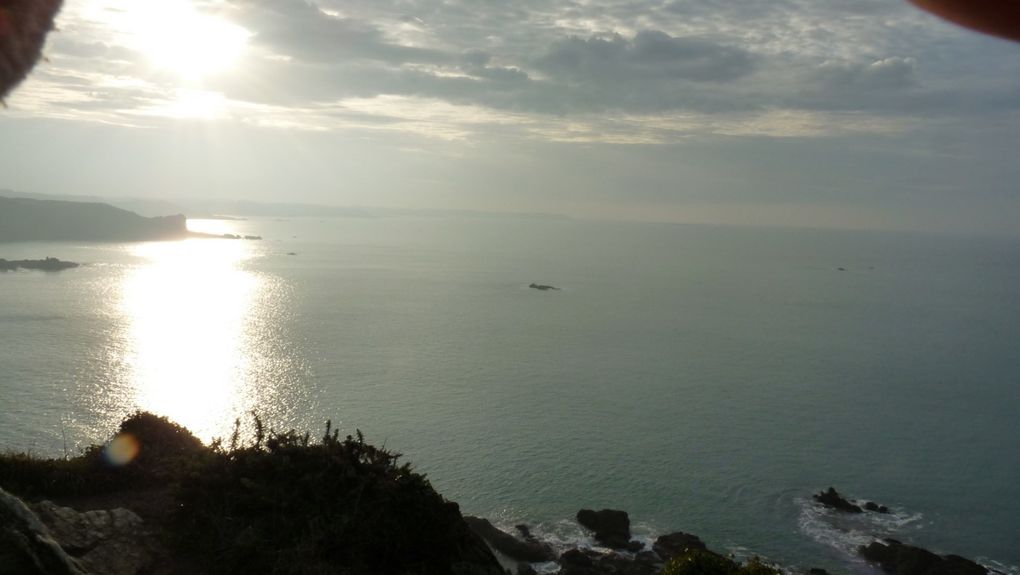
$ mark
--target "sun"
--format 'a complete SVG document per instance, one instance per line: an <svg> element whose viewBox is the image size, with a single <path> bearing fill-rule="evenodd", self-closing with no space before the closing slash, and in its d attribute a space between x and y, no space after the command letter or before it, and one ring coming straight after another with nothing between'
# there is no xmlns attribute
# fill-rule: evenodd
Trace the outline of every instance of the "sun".
<svg viewBox="0 0 1020 575"><path fill-rule="evenodd" d="M152 66L160 70L174 74L185 80L197 81L212 75L228 72L235 68L245 52L250 34L247 30L222 18L199 12L190 0L160 0L162 1L131 2L123 16L130 31L132 47L147 57Z"/></svg>

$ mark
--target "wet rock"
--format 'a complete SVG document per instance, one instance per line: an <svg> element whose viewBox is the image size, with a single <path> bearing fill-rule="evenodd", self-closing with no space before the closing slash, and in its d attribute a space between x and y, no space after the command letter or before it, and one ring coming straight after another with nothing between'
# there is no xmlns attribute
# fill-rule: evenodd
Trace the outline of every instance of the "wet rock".
<svg viewBox="0 0 1020 575"><path fill-rule="evenodd" d="M577 521L584 527L594 532L595 539L605 545L612 548L626 548L631 539L629 516L625 511L605 509L598 511L583 509L576 514Z"/></svg>
<svg viewBox="0 0 1020 575"><path fill-rule="evenodd" d="M893 539L884 539L859 548L860 554L869 562L879 565L884 571L897 575L987 575L988 569L972 561L956 555L940 556L925 549L905 544Z"/></svg>
<svg viewBox="0 0 1020 575"><path fill-rule="evenodd" d="M827 507L850 513L862 513L863 511L860 507L850 502L839 494L833 487L829 487L828 490L824 491L813 496L814 500Z"/></svg>
<svg viewBox="0 0 1020 575"><path fill-rule="evenodd" d="M49 531L36 514L20 499L0 489L0 575L85 575L85 571L52 537Z"/></svg>
<svg viewBox="0 0 1020 575"><path fill-rule="evenodd" d="M691 549L706 550L706 546L697 536L682 532L675 532L669 534L663 535L657 538L653 545L653 549L663 560L668 560L681 555Z"/></svg>
<svg viewBox="0 0 1020 575"><path fill-rule="evenodd" d="M868 501L863 506L864 510L875 512L887 514L891 511L884 505L880 505L874 502Z"/></svg>
<svg viewBox="0 0 1020 575"><path fill-rule="evenodd" d="M825 569L819 568L812 568L808 570L808 575L829 575L829 574Z"/></svg>
<svg viewBox="0 0 1020 575"><path fill-rule="evenodd" d="M58 506L48 500L31 506L37 515L61 547L78 558L81 564L89 573L97 575L134 575L142 571L152 563L154 555L151 542L142 520L137 514L125 509L100 510L80 512L71 508Z"/></svg>
<svg viewBox="0 0 1020 575"><path fill-rule="evenodd" d="M657 575L661 563L646 561L640 561L614 553L602 555L587 550L573 549L561 555L559 561L561 566L560 575Z"/></svg>
<svg viewBox="0 0 1020 575"><path fill-rule="evenodd" d="M533 540L529 541L522 541L509 534L502 531L494 526L487 519L469 516L463 518L473 532L490 544L496 550L513 560L523 562L544 562L554 560L556 556L552 549L547 545Z"/></svg>

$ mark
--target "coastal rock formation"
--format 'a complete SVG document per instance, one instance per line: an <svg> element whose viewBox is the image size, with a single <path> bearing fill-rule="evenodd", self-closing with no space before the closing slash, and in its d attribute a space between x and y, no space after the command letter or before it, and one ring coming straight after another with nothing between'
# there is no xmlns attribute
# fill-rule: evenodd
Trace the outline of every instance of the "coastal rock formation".
<svg viewBox="0 0 1020 575"><path fill-rule="evenodd" d="M81 566L55 541L47 528L35 513L20 499L0 489L0 574L7 575L87 575Z"/></svg>
<svg viewBox="0 0 1020 575"><path fill-rule="evenodd" d="M922 548L904 544L894 539L884 539L859 548L861 555L870 562L878 565L886 572L896 575L986 575L989 571L984 567L974 562L959 556L953 555L940 556Z"/></svg>
<svg viewBox="0 0 1020 575"><path fill-rule="evenodd" d="M692 549L699 550L706 550L706 546L698 536L682 532L675 532L658 537L654 543L652 549L658 556L665 560L680 556Z"/></svg>
<svg viewBox="0 0 1020 575"><path fill-rule="evenodd" d="M87 572L96 575L134 575L140 572L152 562L153 554L147 532L140 517L128 509L98 510L79 512L71 508L58 506L48 500L31 506L56 541L65 550L76 557Z"/></svg>
<svg viewBox="0 0 1020 575"><path fill-rule="evenodd" d="M561 289L554 286L542 284L531 283L528 288L535 289L541 291L558 291Z"/></svg>
<svg viewBox="0 0 1020 575"><path fill-rule="evenodd" d="M891 513L887 506L878 504L874 502L868 501L864 503L863 508L868 511L876 512L886 514Z"/></svg>
<svg viewBox="0 0 1020 575"><path fill-rule="evenodd" d="M861 507L852 503L839 494L833 487L829 487L828 490L824 491L813 496L814 500L827 507L850 513L862 513L863 511Z"/></svg>
<svg viewBox="0 0 1020 575"><path fill-rule="evenodd" d="M502 531L491 524L487 519L465 515L464 520L475 534L483 539L499 552L516 561L527 562L543 562L555 560L556 556L551 547L535 540L525 541L520 540L508 533Z"/></svg>
<svg viewBox="0 0 1020 575"><path fill-rule="evenodd" d="M629 547L631 537L629 516L625 511L606 509L598 511L583 509L576 514L577 521L584 527L594 532L595 539L608 547L621 549Z"/></svg>

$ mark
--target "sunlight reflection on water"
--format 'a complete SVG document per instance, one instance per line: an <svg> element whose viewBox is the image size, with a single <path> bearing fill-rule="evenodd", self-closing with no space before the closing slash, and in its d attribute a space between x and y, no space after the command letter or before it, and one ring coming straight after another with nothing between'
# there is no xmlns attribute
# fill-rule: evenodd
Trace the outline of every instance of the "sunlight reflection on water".
<svg viewBox="0 0 1020 575"><path fill-rule="evenodd" d="M203 440L228 436L233 419L258 404L258 392L248 376L253 354L246 336L253 309L265 280L241 266L252 255L249 244L243 241L190 239L182 241L138 244L132 252L147 262L131 271L122 284L122 307L127 320L128 349L126 358L134 404L139 408L167 416L190 429Z"/></svg>

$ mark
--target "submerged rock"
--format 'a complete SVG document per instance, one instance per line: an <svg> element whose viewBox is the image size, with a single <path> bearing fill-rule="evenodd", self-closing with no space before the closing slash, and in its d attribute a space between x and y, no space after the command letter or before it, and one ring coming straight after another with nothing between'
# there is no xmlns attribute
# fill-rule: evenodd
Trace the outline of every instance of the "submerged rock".
<svg viewBox="0 0 1020 575"><path fill-rule="evenodd" d="M972 561L956 555L940 556L922 548L904 544L894 539L886 539L882 541L876 541L866 546L861 546L858 551L865 559L880 566L884 571L897 575L987 575L988 569Z"/></svg>
<svg viewBox="0 0 1020 575"><path fill-rule="evenodd" d="M852 503L839 494L833 487L829 487L828 490L824 491L813 496L814 500L827 507L850 513L862 513L863 511L861 507Z"/></svg>
<svg viewBox="0 0 1020 575"><path fill-rule="evenodd" d="M556 555L550 546L533 540L523 541L497 528L484 518L465 516L464 520L473 532L487 542L495 549L515 561L532 562L543 562L555 560Z"/></svg>
<svg viewBox="0 0 1020 575"><path fill-rule="evenodd" d="M594 532L595 539L605 545L612 548L628 548L631 536L629 516L625 511L606 509L598 511L583 509L576 514L577 521L584 527Z"/></svg>

